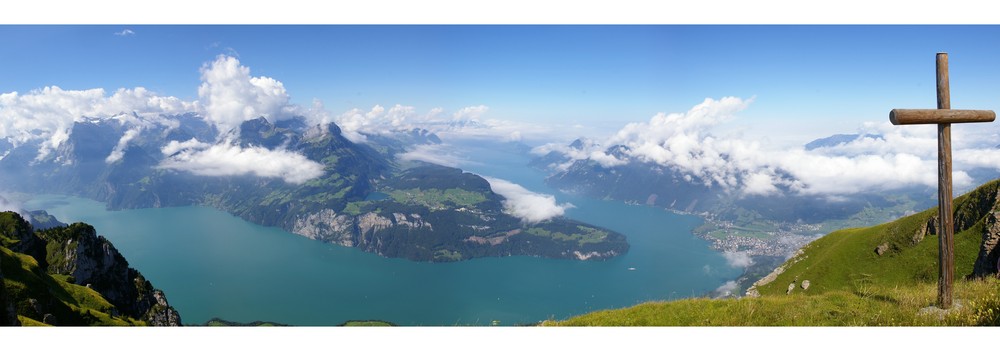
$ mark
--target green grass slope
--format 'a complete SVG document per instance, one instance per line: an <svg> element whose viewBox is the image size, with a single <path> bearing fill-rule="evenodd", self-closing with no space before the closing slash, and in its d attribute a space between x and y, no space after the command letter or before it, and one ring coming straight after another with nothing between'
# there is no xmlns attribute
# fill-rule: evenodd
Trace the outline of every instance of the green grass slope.
<svg viewBox="0 0 1000 351"><path fill-rule="evenodd" d="M927 235L920 239L922 231L935 226L937 207L887 223L867 228L853 228L833 232L805 246L798 255L782 265L780 274L773 275L773 281L765 284L758 282L756 289L762 296L786 294L789 284L797 284L792 294L820 294L832 291L851 291L874 285L886 287L899 286L911 286L922 283L936 283L938 275L938 238L934 235ZM997 209L997 197L1000 181L992 181L954 200L956 230L954 238L954 277L957 282L971 274L980 249L986 216ZM802 280L810 280L809 290L800 289ZM876 248L884 244L887 249L881 256L876 253Z"/></svg>
<svg viewBox="0 0 1000 351"><path fill-rule="evenodd" d="M820 294L798 294L750 298L715 300L703 298L661 302L650 302L622 309L600 311L570 318L564 321L545 321L542 326L891 326L1000 325L1000 279L990 278L980 280L960 281L955 286L955 299L962 305L943 315L921 311L936 300L937 284L918 284L913 286L899 287L871 285L856 291L832 291Z"/></svg>
<svg viewBox="0 0 1000 351"><path fill-rule="evenodd" d="M812 325L1000 325L1000 280L994 277L970 280L989 217L1000 211L998 203L1000 180L994 180L955 200L955 298L958 304L948 314L936 314L925 309L935 303L937 291L938 238L930 232L936 225L936 208L873 227L848 229L833 232L805 246L799 253L753 287L761 297L723 300L689 299L666 302L650 302L623 309L600 311L560 321L547 321L542 325L725 325L729 326ZM880 256L875 250L880 246L884 249ZM808 289L802 289L805 280L809 281Z"/></svg>
<svg viewBox="0 0 1000 351"><path fill-rule="evenodd" d="M45 305L60 325L102 325L111 326L144 325L144 322L128 318L114 316L114 307L95 291L83 286L67 283L67 276L51 275L39 267L37 261L30 256L14 252L0 246L0 263L3 274L3 283L9 298L13 303L18 319L22 325L47 325L42 322L44 318L35 311L34 305Z"/></svg>

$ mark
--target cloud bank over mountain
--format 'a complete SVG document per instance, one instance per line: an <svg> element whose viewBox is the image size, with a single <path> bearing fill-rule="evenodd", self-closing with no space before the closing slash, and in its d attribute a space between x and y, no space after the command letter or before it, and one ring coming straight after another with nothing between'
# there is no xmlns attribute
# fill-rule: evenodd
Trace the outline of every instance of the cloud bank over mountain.
<svg viewBox="0 0 1000 351"><path fill-rule="evenodd" d="M844 143L807 150L803 148L784 149L768 148L761 141L745 139L738 135L717 135L718 130L752 104L753 100L727 96L719 100L707 99L683 113L657 114L646 122L630 123L601 142L588 141L580 143L577 148L556 144L537 146L533 151L540 156L552 151L564 154L571 160L558 166L555 170L565 170L575 161L586 160L610 169L632 161L651 163L679 170L687 180L745 195L779 195L784 188L794 194L831 196L900 189L913 186L937 186L936 137L934 126L894 126L886 122L864 124L858 138ZM962 140L954 145L955 170L953 176L956 188L971 186L973 181L967 172L976 168L1000 169L1000 150L995 148L996 133L988 130L958 127L953 130L953 140ZM625 148L613 148L619 144Z"/></svg>
<svg viewBox="0 0 1000 351"><path fill-rule="evenodd" d="M538 223L564 214L566 209L572 208L574 206L568 203L558 204L554 196L546 194L535 193L517 184L501 179L485 176L483 176L490 184L493 191L505 198L504 203L506 211L512 215L519 218L527 223Z"/></svg>
<svg viewBox="0 0 1000 351"><path fill-rule="evenodd" d="M107 118L134 113L151 121L160 121L159 114L175 114L199 109L197 103L186 102L174 97L160 96L141 87L130 89L119 89L109 96L104 89L72 90L64 90L57 86L50 86L24 93L12 92L0 94L0 139L9 139L15 146L34 141L41 141L41 146L38 159L42 159L69 138L73 123L91 118Z"/></svg>
<svg viewBox="0 0 1000 351"><path fill-rule="evenodd" d="M591 141L576 149L553 143L537 147L534 152L560 151L573 161L586 160L610 168L633 162L651 163L679 170L687 180L745 195L778 195L784 193L833 196L936 185L936 136L933 126L894 127L886 121L861 125L858 138L836 145L811 148L769 148L768 143L722 132L740 113L751 106L755 98L725 97L717 100L709 98L684 112L656 114L646 121L629 123L598 141ZM369 136L422 127L445 138L476 138L507 141L542 140L571 133L576 129L488 117L490 106L473 104L451 112L437 106L421 113L416 107L398 104L388 108L378 104L367 110L355 108L336 115L329 113L318 99L309 107L292 104L284 83L271 77L255 76L236 57L221 55L199 67L200 82L196 101L187 101L171 96L163 96L142 87L122 88L109 94L105 89L64 90L55 85L23 93L13 92L0 94L0 137L16 146L35 141L39 146L37 160L44 160L69 137L74 123L97 119L118 119L121 124L132 123L105 161L111 164L121 159L124 151L144 130L156 125L175 127L177 123L161 116L194 113L223 132L215 147L198 151L231 152L269 158L259 151L235 150L223 141L226 132L249 120L263 116L272 122L295 116L304 116L310 125L336 122L347 139L364 144ZM996 149L997 129L956 126L953 130L956 189L973 185L969 172L976 169L1000 170L1000 149ZM455 166L456 160L428 149L412 149L400 157ZM181 162L197 162L202 154L189 153L183 158L172 158L168 168L183 169ZM262 168L259 174L291 174ZM275 150L276 155L296 155L289 151ZM557 170L565 170L571 162L557 166ZM204 169L203 164L190 169Z"/></svg>
<svg viewBox="0 0 1000 351"><path fill-rule="evenodd" d="M754 262L748 251L725 251L721 253L725 259L730 267L737 268L746 268L751 266Z"/></svg>
<svg viewBox="0 0 1000 351"><path fill-rule="evenodd" d="M473 162L455 153L450 145L436 144L430 145L418 145L412 148L407 152L397 155L398 159L404 161L421 161L449 167L458 167L469 162Z"/></svg>
<svg viewBox="0 0 1000 351"><path fill-rule="evenodd" d="M250 69L242 65L235 57L220 55L213 62L203 65L200 70L202 82L198 89L199 100L204 107L204 117L223 131L238 127L243 121L263 117L273 121L293 116L299 108L289 104L290 97L281 82L269 77L254 77L250 75Z"/></svg>
<svg viewBox="0 0 1000 351"><path fill-rule="evenodd" d="M230 176L253 175L261 177L280 178L289 183L300 184L323 175L323 165L313 161L300 154L285 150L271 150L261 147L252 147L244 148L228 141L215 144L209 144L192 139L184 142L172 141L161 150L167 158L157 167L189 172L197 175L210 176Z"/></svg>

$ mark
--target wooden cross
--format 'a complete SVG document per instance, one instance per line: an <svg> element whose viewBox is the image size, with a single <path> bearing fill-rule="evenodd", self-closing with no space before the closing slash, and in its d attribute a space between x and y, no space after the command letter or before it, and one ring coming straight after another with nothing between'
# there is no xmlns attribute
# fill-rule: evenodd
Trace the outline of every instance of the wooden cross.
<svg viewBox="0 0 1000 351"><path fill-rule="evenodd" d="M937 109L893 109L888 116L893 125L924 124L938 124L938 169L939 225L938 229L939 245L939 256L938 307L942 309L950 309L952 304L953 264L953 239L954 233L952 199L952 169L950 124L955 123L992 122L995 118L995 112L987 110L951 110L947 53L936 53Z"/></svg>

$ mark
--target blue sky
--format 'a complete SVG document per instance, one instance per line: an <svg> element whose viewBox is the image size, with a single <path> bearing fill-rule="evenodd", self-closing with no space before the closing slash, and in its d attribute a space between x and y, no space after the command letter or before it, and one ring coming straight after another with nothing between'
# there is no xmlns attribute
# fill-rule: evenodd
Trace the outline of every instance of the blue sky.
<svg viewBox="0 0 1000 351"><path fill-rule="evenodd" d="M862 121L883 121L891 107L934 108L934 52L951 52L952 104L955 108L999 109L1000 97L1000 26L418 26L1 26L0 43L6 50L0 57L0 92L22 92L54 85L67 89L103 88L107 91L142 86L157 93L187 100L196 100L200 68L220 54L233 55L256 76L268 76L284 83L293 103L307 105L319 98L333 115L354 108L403 104L424 111L439 107L452 112L466 106L487 105L489 118L537 122L576 123L614 129L628 122L645 121L658 112L683 112L707 98L756 97L733 124L751 134L768 135L777 125L808 138L855 131Z"/></svg>

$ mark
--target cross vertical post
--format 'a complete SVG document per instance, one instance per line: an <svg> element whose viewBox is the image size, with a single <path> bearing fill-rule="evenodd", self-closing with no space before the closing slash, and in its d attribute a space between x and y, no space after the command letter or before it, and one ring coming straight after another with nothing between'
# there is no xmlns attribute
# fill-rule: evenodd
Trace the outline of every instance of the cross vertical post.
<svg viewBox="0 0 1000 351"><path fill-rule="evenodd" d="M949 309L952 305L952 287L954 266L953 239L954 234L952 201L953 197L952 186L952 172L950 123L938 123L938 178L939 226L938 230L939 252L939 274L937 303L940 309ZM936 53L937 109L942 110L950 110L950 91L947 53Z"/></svg>
<svg viewBox="0 0 1000 351"><path fill-rule="evenodd" d="M991 122L995 120L995 112L987 110L951 110L950 105L950 94L948 64L948 53L936 53L937 109L893 109L888 116L893 125L926 124L938 124L938 185L939 209L938 213L939 271L937 306L942 309L952 308L952 292L954 268L954 232L952 178L951 123Z"/></svg>

